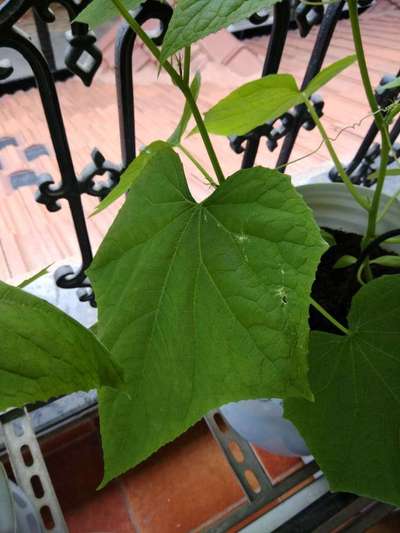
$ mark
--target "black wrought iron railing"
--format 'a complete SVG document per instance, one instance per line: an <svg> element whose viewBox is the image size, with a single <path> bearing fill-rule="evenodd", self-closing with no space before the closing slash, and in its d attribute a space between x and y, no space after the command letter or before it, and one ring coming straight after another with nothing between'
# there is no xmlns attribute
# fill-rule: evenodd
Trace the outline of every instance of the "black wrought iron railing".
<svg viewBox="0 0 400 533"><path fill-rule="evenodd" d="M125 24L121 24L115 43L116 86L122 159L117 162L110 162L94 147L92 154L87 153L88 165L80 175L76 172L58 98L54 56L48 32L54 19L49 0L0 0L0 48L6 47L19 53L29 63L41 100L62 180L55 185L50 176L39 184L36 199L50 212L59 211L61 199L67 201L80 250L81 267L76 270L66 266L58 270L55 277L56 284L63 289L79 289L79 299L95 304L90 285L85 273L93 258L89 232L82 204L83 194L104 198L118 182L122 171L136 157L136 146L133 68L136 34ZM261 76L278 72L288 33L295 23L295 30L305 39L315 25L319 27L302 84L303 88L321 69L338 22L345 14L346 2L342 0L323 7L282 0L273 7L273 22ZM219 413L211 413L207 418L207 422L242 486L249 503L236 510L224 521L210 527L210 531L223 531L273 500L318 470L317 464L312 463L280 484L272 486L250 446L236 434L221 431L215 417ZM330 525L351 524L346 531L361 531L359 518L362 514L362 524L373 524L377 518L390 511L390 507L352 496L330 495L318 500L309 513L305 510L278 531L333 531ZM288 162L301 129L311 130L316 127L305 107L301 105L273 122L264 124L245 135L230 139L232 150L243 154L242 167L251 167L264 141L268 150L277 152L276 164L283 169ZM71 24L67 37L68 43L65 64L70 73L80 78L89 87L102 61L102 53L96 45L96 35L84 24L71 21L91 0L55 0L67 11ZM380 146L375 141L377 129L371 118L371 126L347 169L355 183L372 184L366 179L375 169L375 162L380 156ZM141 25L152 18L160 22L160 34L153 40L160 45L173 12L169 3L147 0L136 15ZM19 21L29 10L33 11L39 34L40 47L36 46L19 28ZM11 90L7 82L13 74L13 65L2 62L0 66L0 98ZM262 492L254 493L246 482L246 469L252 470L260 482ZM235 440L245 452L245 461L239 464L232 455L229 443ZM400 132L400 118L390 128L395 151L400 155L400 147L394 143ZM319 116L324 114L324 101L314 96L313 104ZM373 0L359 0L360 10L366 10L374 4ZM379 95L381 105L395 94L385 92ZM81 59L84 53L91 59L83 67ZM339 180L336 171L332 170L329 175L332 180ZM106 178L99 184L98 175ZM278 152L278 140L283 141Z"/></svg>

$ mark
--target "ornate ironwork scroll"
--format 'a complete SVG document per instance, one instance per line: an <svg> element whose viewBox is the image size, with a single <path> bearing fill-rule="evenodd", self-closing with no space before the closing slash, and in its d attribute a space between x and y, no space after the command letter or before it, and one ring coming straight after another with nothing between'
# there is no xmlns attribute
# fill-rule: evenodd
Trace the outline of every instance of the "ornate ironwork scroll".
<svg viewBox="0 0 400 533"><path fill-rule="evenodd" d="M52 212L58 211L61 207L59 200L65 199L69 206L81 255L81 265L76 271L68 266L58 269L55 275L57 285L62 288L80 288L79 296L82 301L90 301L94 306L94 299L85 272L93 258L89 235L81 199L83 194L104 198L111 189L118 183L121 172L135 156L134 104L133 93L132 60L135 35L125 24L121 28L116 48L117 68L117 81L121 142L123 157L122 163L116 164L109 161L95 148L91 155L91 161L79 176L76 172L72 160L68 139L66 133L55 82L48 59L17 26L18 21L29 9L33 9L36 17L46 24L53 22L56 17L49 7L50 0L10 0L0 5L0 47L9 47L20 53L29 64L36 81L58 165L62 181L56 184L50 176L46 175L39 184L36 200ZM65 61L66 65L75 75L79 76L85 85L90 85L101 63L102 55L96 44L96 38L86 24L72 22L71 29L66 36L68 43ZM138 22L142 24L150 19L158 19L160 23L160 33L154 39L156 43L160 44L173 11L168 5L150 1L143 5L137 15ZM72 0L57 0L67 11L71 21L89 1L85 0L78 5ZM4 79L13 73L12 65L4 64L0 66L0 78ZM90 58L87 68L82 67L79 60L83 54ZM99 176L106 176L107 180L99 182L95 179Z"/></svg>
<svg viewBox="0 0 400 533"><path fill-rule="evenodd" d="M380 143L373 143L378 133L378 129L372 116L370 126L356 153L351 161L346 167L346 171L354 183L363 185L368 187L374 184L374 181L368 179L371 174L377 170L378 162L380 154ZM393 80L396 76L390 76L387 75L382 78L376 91L377 101L381 109L385 110L400 94L400 88L381 90L382 86ZM390 135L396 157L398 156L399 148L395 143L400 131L400 120L397 120L390 130ZM332 181L342 181L338 175L336 168L332 168L328 175ZM394 159L392 155L389 159L389 165ZM396 75L400 76L400 70Z"/></svg>
<svg viewBox="0 0 400 533"><path fill-rule="evenodd" d="M307 5L297 1L294 6L290 0L281 2L274 7L274 21L270 40L268 46L265 63L262 72L262 76L278 72L279 67L285 45L287 33L293 18L295 19L298 31L302 38L307 37L313 27L319 25L319 30L309 60L301 87L304 88L309 82L320 70L324 61L338 21L347 15L345 0L326 6L319 6ZM237 153L243 153L242 168L253 167L260 144L261 139L265 136L267 149L273 152L278 146L278 139L283 141L276 164L283 172L290 158L301 128L312 130L315 126L304 105L300 105L273 121L262 125L244 135L231 138L230 143L233 150ZM380 150L379 146L372 144L377 134L376 123L372 123L371 127L356 154L347 169L355 183L372 184L367 179L368 175L376 170L376 160L379 156ZM380 106L384 107L398 95L399 90L392 90L380 95ZM319 117L323 115L324 102L317 93L312 97L312 101ZM360 13L365 11L374 4L373 0L358 1ZM391 135L393 141L398 137L397 124L393 126ZM334 168L330 173L331 180L339 180ZM390 80L383 79L382 84Z"/></svg>
<svg viewBox="0 0 400 533"><path fill-rule="evenodd" d="M123 24L119 29L116 41L115 53L116 79L119 119L120 137L122 156L122 163L125 168L136 156L135 137L134 90L132 59L136 35L127 24ZM155 44L160 45L163 39L173 12L172 8L168 4L158 2L154 0L149 0L141 6L140 11L136 14L136 18L141 25L150 19L154 19L158 20L160 25L158 34L153 36Z"/></svg>

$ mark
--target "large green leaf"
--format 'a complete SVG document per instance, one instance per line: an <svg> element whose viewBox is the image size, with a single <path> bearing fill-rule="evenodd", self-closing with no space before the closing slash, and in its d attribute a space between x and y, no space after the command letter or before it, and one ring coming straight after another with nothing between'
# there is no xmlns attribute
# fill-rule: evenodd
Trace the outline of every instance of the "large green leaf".
<svg viewBox="0 0 400 533"><path fill-rule="evenodd" d="M46 302L20 290L0 282L0 410L64 394L104 386L117 387L121 385L121 377L106 348L98 341L96 337L77 322Z"/></svg>
<svg viewBox="0 0 400 533"><path fill-rule="evenodd" d="M127 192L134 182L141 174L148 163L160 151L169 148L169 144L158 140L152 143L143 150L130 164L122 174L119 182L110 192L97 206L91 216L93 216L99 213L108 207Z"/></svg>
<svg viewBox="0 0 400 533"><path fill-rule="evenodd" d="M190 194L179 157L171 150L162 150L149 163L131 188L126 201L97 254L88 274L95 288L99 310L99 335L125 370L131 399L110 391L101 394L101 420L106 469L106 481L140 462L162 445L179 435L210 409L229 401L261 397L309 396L306 359L308 339L308 310L310 289L321 253L326 247L310 210L292 186L288 177L276 171L259 168L238 172L225 182L203 203L197 205Z"/></svg>
<svg viewBox="0 0 400 533"><path fill-rule="evenodd" d="M92 0L90 4L82 11L76 19L76 21L87 23L93 29L102 24L118 16L119 12L112 1L113 0ZM145 0L123 0L123 4L127 9L132 10L139 6Z"/></svg>
<svg viewBox="0 0 400 533"><path fill-rule="evenodd" d="M312 332L310 346L310 377L312 389L315 395L315 403L292 399L285 401L285 415L293 421L299 429L328 479L333 490L347 491L400 505L400 283L400 276L386 276L366 284L355 296L349 318L350 336L339 336L321 332Z"/></svg>
<svg viewBox="0 0 400 533"><path fill-rule="evenodd" d="M219 102L205 114L205 123L209 132L222 135L240 135L248 132L257 126L267 121L274 120L294 106L303 102L304 97L299 90L296 82L291 74L273 74L257 80L247 83L235 90Z"/></svg>
<svg viewBox="0 0 400 533"><path fill-rule="evenodd" d="M202 38L223 28L233 23L238 22L248 17L258 11L272 6L282 0L178 0L164 40L161 57L163 61L179 50L197 41Z"/></svg>
<svg viewBox="0 0 400 533"><path fill-rule="evenodd" d="M318 73L309 83L304 91L305 94L309 97L320 88L327 83L341 72L347 68L356 61L357 57L355 54L344 57L341 59L330 65Z"/></svg>

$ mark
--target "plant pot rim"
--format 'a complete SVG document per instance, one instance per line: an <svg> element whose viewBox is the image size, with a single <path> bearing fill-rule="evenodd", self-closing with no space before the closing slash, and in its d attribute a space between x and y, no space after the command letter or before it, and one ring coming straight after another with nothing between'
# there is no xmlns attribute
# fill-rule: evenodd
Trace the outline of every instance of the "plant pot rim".
<svg viewBox="0 0 400 533"><path fill-rule="evenodd" d="M322 182L299 185L296 189L313 211L316 221L320 227L327 228L364 235L368 224L368 216L367 211L358 204L348 190L345 184L341 183ZM382 220L377 223L377 236L392 230L400 228L400 202L394 202ZM360 185L356 185L357 189L361 191L371 198L374 194L374 190ZM386 244L383 247L400 255L400 245ZM382 192L382 206L392 197Z"/></svg>

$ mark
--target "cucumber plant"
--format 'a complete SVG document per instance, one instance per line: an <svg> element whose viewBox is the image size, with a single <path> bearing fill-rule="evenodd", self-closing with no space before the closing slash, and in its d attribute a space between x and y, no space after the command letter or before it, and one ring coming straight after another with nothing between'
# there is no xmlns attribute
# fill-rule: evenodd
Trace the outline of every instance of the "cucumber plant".
<svg viewBox="0 0 400 533"><path fill-rule="evenodd" d="M391 206L382 204L382 191L392 146L387 127L400 108L396 101L388 114L379 109L371 84L362 43L356 0L348 0L355 52L324 69L302 91L291 74L270 75L237 88L203 115L196 104L201 87L200 74L191 72L191 45L202 38L280 0L178 0L160 50L133 17L132 10L140 7L140 0L93 0L78 18L93 27L119 14L125 19L186 98L180 122L168 140L155 140L128 166L114 190L98 206L96 214L127 192L127 198L97 253L88 273L94 288L99 309L96 337L51 307L16 288L0 285L0 328L7 341L0 348L1 409L81 389L97 387L105 465L104 484L140 462L187 429L211 409L228 402L254 398L280 397L285 400L285 415L298 426L334 490L345 490L400 505L400 305L400 279L396 274L374 279L367 250L376 237L377 222ZM347 324L342 324L311 298L311 289L322 253L328 248L312 213L287 176L276 169L257 167L226 176L209 134L238 135L276 118L296 105L306 106L347 189L357 203L369 214L363 242L364 257L351 259L346 256L338 267L358 262L358 277L363 284L353 301ZM359 66L361 82L381 136L381 159L372 200L350 180L309 97L355 61ZM191 196L179 153L190 158L211 187L211 195L199 204ZM201 137L212 171L206 170L185 147L184 136L192 116L197 126L189 133ZM311 304L335 326L337 334L309 330L308 311ZM389 266L398 266L398 258L380 259Z"/></svg>

